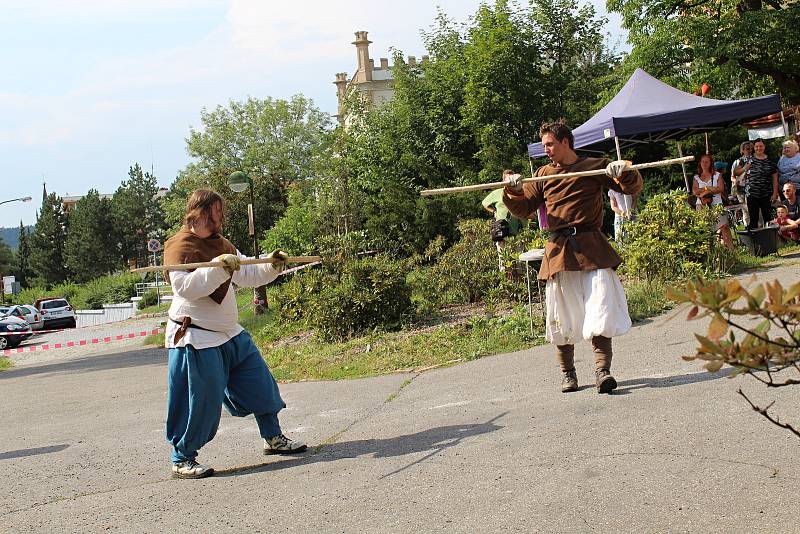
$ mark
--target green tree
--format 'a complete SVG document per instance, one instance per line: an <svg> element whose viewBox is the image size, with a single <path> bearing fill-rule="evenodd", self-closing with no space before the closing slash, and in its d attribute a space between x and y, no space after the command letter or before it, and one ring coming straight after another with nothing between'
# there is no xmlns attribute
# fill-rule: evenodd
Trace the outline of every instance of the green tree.
<svg viewBox="0 0 800 534"><path fill-rule="evenodd" d="M459 219L480 216L480 194L419 198L419 189L499 180L502 168L513 167L521 171L527 168L526 145L535 140L541 123L567 114L572 124L585 118L596 101L596 81L609 73L616 58L606 48L601 30L603 20L596 17L591 7L579 8L572 0L534 0L527 8L505 0L482 5L466 25L459 27L440 12L435 27L423 37L432 58L415 66L403 63L401 53L395 54L395 92L393 100L380 109L371 109L357 98L348 100L348 127L341 129L341 148L338 152L345 164L351 197L360 200L360 225L389 250L420 253L434 236L444 235L451 244L457 237L456 223Z"/></svg>
<svg viewBox="0 0 800 534"><path fill-rule="evenodd" d="M546 83L542 89L542 101L538 103L544 120L551 120L555 118L567 118L571 125L576 126L583 123L593 114L598 94L603 88L612 85L608 77L619 60L614 50L609 49L605 42L603 29L607 22L606 18L597 16L591 4L587 3L581 6L576 0L535 0L532 4L531 16L534 40L542 44L545 66Z"/></svg>
<svg viewBox="0 0 800 534"><path fill-rule="evenodd" d="M14 272L17 279L23 287L28 287L28 281L31 277L30 254L30 248L29 233L20 220L18 246L15 258L16 262Z"/></svg>
<svg viewBox="0 0 800 534"><path fill-rule="evenodd" d="M142 170L138 163L129 168L128 179L122 183L115 193L112 200L111 209L115 226L115 238L118 243L120 256L126 262L131 259L145 260L147 254L146 245L149 238L162 238L165 227L164 212L157 197L158 187L155 176Z"/></svg>
<svg viewBox="0 0 800 534"><path fill-rule="evenodd" d="M219 106L212 111L203 110L201 114L202 129L191 129L187 142L187 150L194 160L178 176L167 202L168 220L173 226L177 226L183 214L186 198L193 190L203 187L212 188L226 199L226 233L240 250L250 252L252 245L247 230L247 207L250 195L232 193L226 185L231 171L242 170L254 181L255 217L259 233L264 232L276 222L288 204L288 187L293 183L313 177L317 158L325 158L323 151L324 138L331 125L330 116L318 110L312 101L298 94L288 100L249 98L243 102L231 101L227 107Z"/></svg>
<svg viewBox="0 0 800 534"><path fill-rule="evenodd" d="M0 236L0 272L4 277L12 274L15 261L14 253ZM0 290L2 290L1 286Z"/></svg>
<svg viewBox="0 0 800 534"><path fill-rule="evenodd" d="M314 253L315 247L315 241L319 235L319 226L312 198L298 185L289 189L289 203L283 217L277 221L275 225L265 233L265 238L261 243L262 250L270 250L280 249L292 255L302 255Z"/></svg>
<svg viewBox="0 0 800 534"><path fill-rule="evenodd" d="M544 116L538 114L546 92L545 79L544 43L534 39L535 35L527 24L531 15L527 12L516 12L507 1L498 1L494 6L484 5L480 6L467 33L464 52L466 83L464 87L464 102L461 109L462 122L470 131L478 148L476 155L482 167L483 180L496 179L509 163L524 157L526 144L533 140Z"/></svg>
<svg viewBox="0 0 800 534"><path fill-rule="evenodd" d="M704 83L710 84L714 98L755 96L778 90L790 103L800 103L800 64L795 34L800 22L800 10L794 0L726 0L704 1L682 0L608 0L608 9L621 14L633 48L626 61L626 74L639 66L651 74L690 92L697 89Z"/></svg>
<svg viewBox="0 0 800 534"><path fill-rule="evenodd" d="M64 261L64 249L66 238L66 231L67 219L62 207L62 199L54 193L50 193L44 198L34 230L30 237L30 259L31 269L35 277L33 285L44 285L48 286L65 281L67 273Z"/></svg>
<svg viewBox="0 0 800 534"><path fill-rule="evenodd" d="M108 221L112 220L111 213L111 202L107 199L101 199L98 192L92 189L83 197L79 200L69 214L69 223L64 252L64 261L72 280L82 283L109 273L118 263L119 259L115 249L116 243L114 234L107 231Z"/></svg>

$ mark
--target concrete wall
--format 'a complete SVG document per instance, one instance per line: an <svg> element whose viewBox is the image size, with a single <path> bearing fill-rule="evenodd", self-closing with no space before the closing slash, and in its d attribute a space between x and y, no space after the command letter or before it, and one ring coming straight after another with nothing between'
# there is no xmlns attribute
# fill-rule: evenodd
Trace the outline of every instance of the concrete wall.
<svg viewBox="0 0 800 534"><path fill-rule="evenodd" d="M113 304L103 305L103 310L76 310L76 327L82 327L116 322L132 318L135 314L135 305L132 303L124 303L120 304Z"/></svg>

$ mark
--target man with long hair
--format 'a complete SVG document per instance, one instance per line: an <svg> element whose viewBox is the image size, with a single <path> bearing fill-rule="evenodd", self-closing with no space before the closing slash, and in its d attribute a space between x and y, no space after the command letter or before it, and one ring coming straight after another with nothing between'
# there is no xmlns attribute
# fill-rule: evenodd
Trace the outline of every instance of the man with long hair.
<svg viewBox="0 0 800 534"><path fill-rule="evenodd" d="M578 382L574 362L574 343L582 338L591 341L595 358L595 385L599 393L611 393L618 385L611 373L612 347L611 338L626 333L631 327L625 294L615 270L622 260L601 232L604 205L603 188L630 195L637 195L642 187L642 179L638 171L625 171L630 162L578 156L574 150L574 138L570 129L560 121L543 125L540 130L543 146L551 163L536 170L536 177L553 176L551 180L523 183L515 176L506 177L503 201L512 213L519 217L532 218L542 203L546 204L547 222L551 233L538 278L546 282L546 339L556 345L559 364L562 372L562 392L578 391ZM605 176L589 176L558 179L558 174L605 169Z"/></svg>
<svg viewBox="0 0 800 534"><path fill-rule="evenodd" d="M305 451L306 445L283 436L277 414L285 407L276 382L249 333L238 324L238 309L232 283L238 286L255 287L269 283L277 277L284 267L286 254L278 250L269 255L276 261L272 264L240 265L242 256L232 244L221 235L224 218L224 201L215 191L198 189L189 196L182 229L165 243L164 261L166 265L213 261L223 262L224 267L206 267L188 271L171 271L168 276L174 293L165 334L165 344L168 349L168 409L165 434L172 447L173 476L177 478L202 478L213 474L213 468L196 462L198 450L214 438L218 427L223 405L232 416L243 417L254 414L263 441L264 454L291 454Z"/></svg>

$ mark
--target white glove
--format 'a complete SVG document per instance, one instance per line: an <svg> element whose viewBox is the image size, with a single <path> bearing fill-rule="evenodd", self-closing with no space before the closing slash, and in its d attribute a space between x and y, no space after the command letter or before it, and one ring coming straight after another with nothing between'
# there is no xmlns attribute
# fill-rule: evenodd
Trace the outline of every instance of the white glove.
<svg viewBox="0 0 800 534"><path fill-rule="evenodd" d="M288 254L280 250L275 250L265 257L270 258L276 260L271 264L277 272L281 272L285 269L286 261Z"/></svg>
<svg viewBox="0 0 800 534"><path fill-rule="evenodd" d="M511 175L506 175L504 178L504 182L508 188L516 192L522 191L522 176L519 174L513 174Z"/></svg>
<svg viewBox="0 0 800 534"><path fill-rule="evenodd" d="M234 271L238 271L241 265L239 257L233 254L223 254L216 257L211 261L218 262L223 262L223 267L231 276Z"/></svg>
<svg viewBox="0 0 800 534"><path fill-rule="evenodd" d="M609 163L606 168L605 172L608 177L618 181L622 174L628 167L632 165L632 162L627 160L618 160Z"/></svg>

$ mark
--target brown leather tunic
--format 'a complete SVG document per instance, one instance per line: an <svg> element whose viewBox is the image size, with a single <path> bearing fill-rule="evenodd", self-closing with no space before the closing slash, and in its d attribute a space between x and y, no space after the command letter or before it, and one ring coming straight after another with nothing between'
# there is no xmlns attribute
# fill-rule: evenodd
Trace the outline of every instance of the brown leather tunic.
<svg viewBox="0 0 800 534"><path fill-rule="evenodd" d="M619 184L605 175L529 183L524 184L521 193L516 193L508 188L504 189L503 201L511 212L519 218L533 219L539 206L543 201L547 211L547 222L552 232L573 227L578 231L572 239L560 234L546 244L544 256L538 278L545 281L561 271L580 271L607 268L616 268L622 260L601 232L604 206L603 188L631 195L638 194L642 188L642 177L638 171L627 171L621 176ZM551 163L538 169L534 176L547 176L580 171L603 169L610 163L609 159L580 157L575 163L568 166L558 167Z"/></svg>

